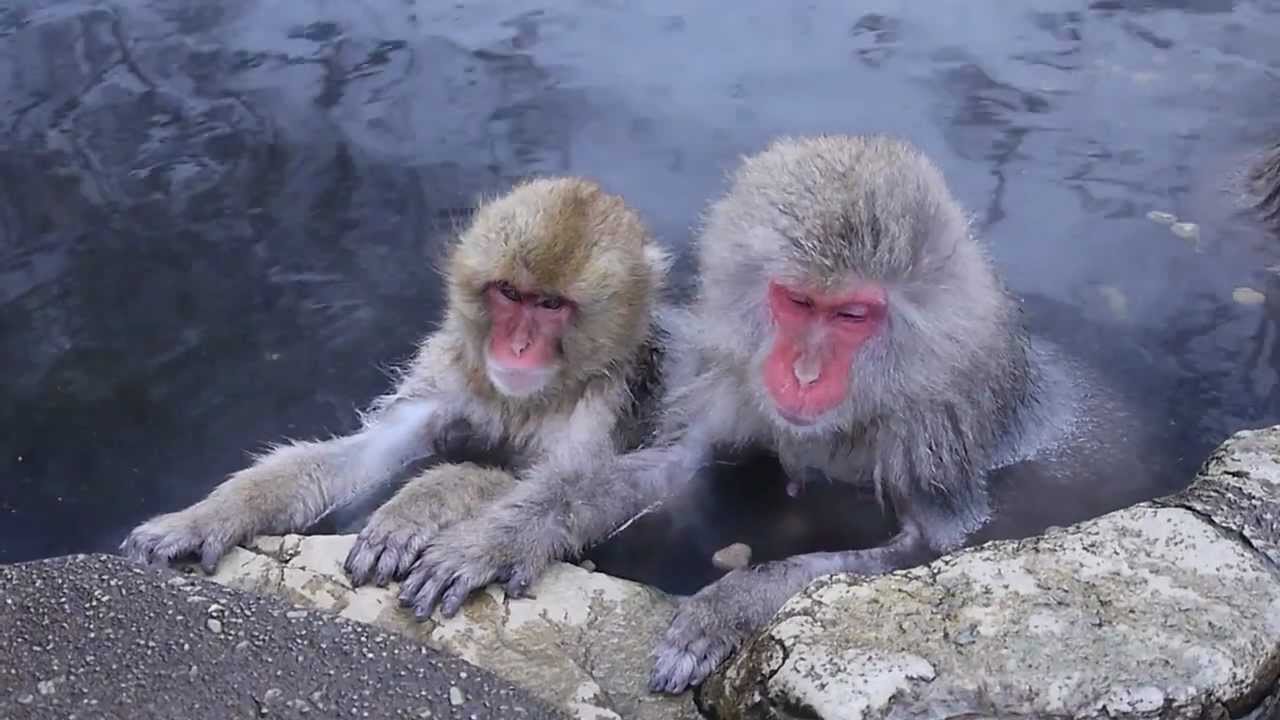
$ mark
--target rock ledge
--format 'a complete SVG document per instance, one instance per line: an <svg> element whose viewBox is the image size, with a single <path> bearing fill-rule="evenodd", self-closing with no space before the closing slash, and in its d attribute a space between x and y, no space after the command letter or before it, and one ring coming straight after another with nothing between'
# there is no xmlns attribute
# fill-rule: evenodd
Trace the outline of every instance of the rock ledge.
<svg viewBox="0 0 1280 720"><path fill-rule="evenodd" d="M411 638L492 671L547 702L564 709L570 717L594 720L611 718L670 720L699 717L690 695L674 698L649 694L646 689L651 649L673 616L675 605L670 597L642 585L563 563L554 565L534 588L535 598L507 601L499 586L491 586L454 618L443 621L438 614L420 624L397 603L398 586L353 588L341 567L355 536L261 536L247 547L235 549L220 562L214 581L234 588L283 597L297 605L325 610Z"/></svg>
<svg viewBox="0 0 1280 720"><path fill-rule="evenodd" d="M872 579L843 576L821 579L788 603L762 634L703 687L698 704L718 718L940 718L965 717L1106 718L1194 718L1267 717L1277 709L1276 681L1280 671L1280 538L1280 427L1237 433L1207 460L1192 486L1177 495L1132 507L1037 538L989 543L916 569Z"/></svg>

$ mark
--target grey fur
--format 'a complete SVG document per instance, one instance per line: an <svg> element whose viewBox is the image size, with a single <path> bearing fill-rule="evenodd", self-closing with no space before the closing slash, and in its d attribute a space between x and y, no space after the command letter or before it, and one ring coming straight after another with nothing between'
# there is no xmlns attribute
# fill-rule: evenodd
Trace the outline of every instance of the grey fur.
<svg viewBox="0 0 1280 720"><path fill-rule="evenodd" d="M876 574L906 567L957 548L991 517L985 478L989 469L1025 458L1051 439L1040 434L1042 373L1022 325L1018 304L1006 291L937 168L912 145L890 137L831 137L780 140L742 165L727 196L711 207L700 245L702 280L694 312L703 331L697 335L708 375L740 377L732 390L736 412L756 419L740 421L733 436L710 439L741 443L744 422L759 426L748 440L775 449L790 477L802 477L815 469L836 480L872 484L893 505L902 527L884 546L865 550L805 555L729 574L688 600L658 649L651 688L675 693L699 682L790 596L819 575L837 572ZM764 292L770 278L802 279L812 284L839 283L853 276L884 285L889 297L885 330L860 349L844 405L817 426L798 428L777 417L760 379L771 333ZM707 421L694 413L710 403L703 393L690 393L684 410L694 428Z"/></svg>

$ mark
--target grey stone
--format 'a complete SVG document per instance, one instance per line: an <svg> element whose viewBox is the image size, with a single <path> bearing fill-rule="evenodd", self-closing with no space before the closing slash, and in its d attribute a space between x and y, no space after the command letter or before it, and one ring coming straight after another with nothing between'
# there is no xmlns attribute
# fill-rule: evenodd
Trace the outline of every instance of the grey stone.
<svg viewBox="0 0 1280 720"><path fill-rule="evenodd" d="M321 612L289 620L290 606L282 600L222 587L198 577L174 577L173 571L144 569L116 556L78 555L0 567L0 719L84 718L115 720L182 718L193 720L257 717L404 717L549 719L563 714L487 671L379 629ZM213 614L219 615L222 632L209 633L204 622ZM464 698L461 706L452 702L455 689Z"/></svg>
<svg viewBox="0 0 1280 720"><path fill-rule="evenodd" d="M728 545L713 553L712 562L715 567L726 570L739 569L749 565L752 554L752 548L747 544L739 542Z"/></svg>
<svg viewBox="0 0 1280 720"><path fill-rule="evenodd" d="M959 552L922 567L875 578L836 576L820 579L785 605L767 628L700 689L700 704L720 718L1100 718L1192 718L1267 717L1276 710L1275 686L1280 669L1280 581L1276 511L1280 490L1280 429L1237 433L1208 460L1191 487L1175 496L1131 507L1035 538L994 542Z"/></svg>
<svg viewBox="0 0 1280 720"><path fill-rule="evenodd" d="M676 698L648 693L646 684L652 661L650 654L675 613L674 599L652 588L564 563L554 564L532 589L533 598L507 599L499 586L492 586L469 601L455 618L444 620L438 614L420 623L397 603L398 586L353 588L341 565L355 537L350 535L261 536L245 547L235 549L222 560L212 580L236 588L284 597L294 604L331 612L409 637L490 670L575 717L584 719L673 720L699 717L690 693Z"/></svg>

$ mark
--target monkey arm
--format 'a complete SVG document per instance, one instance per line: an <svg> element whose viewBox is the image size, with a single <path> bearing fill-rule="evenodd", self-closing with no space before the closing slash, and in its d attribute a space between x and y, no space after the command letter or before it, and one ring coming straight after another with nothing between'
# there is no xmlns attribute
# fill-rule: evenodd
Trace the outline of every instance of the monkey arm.
<svg viewBox="0 0 1280 720"><path fill-rule="evenodd" d="M417 618L426 619L438 603L445 617L453 616L471 593L494 581L503 582L508 596L523 597L550 562L577 555L587 546L603 538L654 501L688 482L710 455L710 445L697 436L687 436L680 442L642 449L619 455L603 445L579 447L572 452L560 452L530 470L514 489L480 515L446 529L424 551L401 588L400 603L413 607Z"/></svg>
<svg viewBox="0 0 1280 720"><path fill-rule="evenodd" d="M960 489L946 494L935 485L917 486L896 483L889 487L901 529L882 545L865 549L804 554L731 572L688 599L681 607L659 646L650 680L651 691L677 694L703 681L725 658L761 627L793 596L818 577L839 573L879 575L928 562L961 545L973 528L975 510L987 508L985 487L979 481L949 484Z"/></svg>
<svg viewBox="0 0 1280 720"><path fill-rule="evenodd" d="M408 483L370 517L349 552L344 566L356 587L371 581L381 588L394 579L402 579L432 537L441 529L477 515L486 505L510 490L516 479L506 470L469 463L439 465L428 469Z"/></svg>
<svg viewBox="0 0 1280 720"><path fill-rule="evenodd" d="M772 618L785 602L814 580L826 575L844 572L879 574L928 560L934 555L917 525L909 523L884 545L863 550L811 553L730 572L685 601L660 642L649 684L651 691L677 694L701 682L748 638Z"/></svg>
<svg viewBox="0 0 1280 720"><path fill-rule="evenodd" d="M364 491L391 479L402 466L430 452L432 431L449 413L440 401L406 397L382 409L355 434L317 442L295 442L276 447L214 489L205 499L182 511L158 516L136 528L123 543L120 550L127 556L142 562L167 562L190 553L199 554L203 570L212 573L225 550L261 533L295 531L305 528L338 505L350 501Z"/></svg>

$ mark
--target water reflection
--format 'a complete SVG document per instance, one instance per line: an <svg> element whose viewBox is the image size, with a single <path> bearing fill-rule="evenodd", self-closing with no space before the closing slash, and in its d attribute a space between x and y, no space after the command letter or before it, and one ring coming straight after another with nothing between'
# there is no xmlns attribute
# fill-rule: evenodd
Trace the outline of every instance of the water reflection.
<svg viewBox="0 0 1280 720"><path fill-rule="evenodd" d="M1237 209L1229 181L1280 125L1274 110L1280 54L1280 2L1035 1L996 16L963 2L827 4L740 3L728 14L711 4L582 2L234 1L19 2L0 11L0 386L0 562L112 546L126 529L150 513L191 503L268 439L349 431L357 408L386 385L385 366L407 356L416 337L437 320L440 293L432 267L441 238L465 215L473 197L535 172L588 174L633 201L665 242L682 247L707 200L723 188L722 172L777 133L886 130L906 135L936 157L1038 322L1114 373L1167 431L1164 458L1173 464L1143 485L1147 496L1184 483L1205 451L1233 429L1280 421L1277 283L1278 245ZM747 531L737 519L771 507L774 489L759 466L699 488L728 505L709 535L699 514L653 519L653 535L703 556ZM798 506L753 529L772 548L863 540L829 533L859 501L816 493L808 502L825 510L800 539L787 540ZM1194 244L1147 218L1150 211L1170 213L1200 228ZM1231 292L1244 285L1264 292L1263 304L1239 305ZM708 570L691 566L680 583L700 583Z"/></svg>

